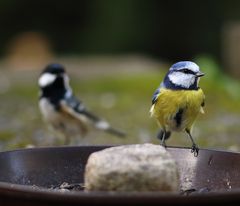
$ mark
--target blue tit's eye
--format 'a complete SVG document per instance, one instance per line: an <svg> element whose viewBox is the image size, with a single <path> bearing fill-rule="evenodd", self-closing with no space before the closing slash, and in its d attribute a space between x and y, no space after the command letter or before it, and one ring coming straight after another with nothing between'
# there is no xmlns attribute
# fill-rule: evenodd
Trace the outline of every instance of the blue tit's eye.
<svg viewBox="0 0 240 206"><path fill-rule="evenodd" d="M182 72L185 73L189 73L189 70L187 69L183 69Z"/></svg>
<svg viewBox="0 0 240 206"><path fill-rule="evenodd" d="M190 70L185 68L186 69L183 69L180 71L186 74L194 74L194 72Z"/></svg>

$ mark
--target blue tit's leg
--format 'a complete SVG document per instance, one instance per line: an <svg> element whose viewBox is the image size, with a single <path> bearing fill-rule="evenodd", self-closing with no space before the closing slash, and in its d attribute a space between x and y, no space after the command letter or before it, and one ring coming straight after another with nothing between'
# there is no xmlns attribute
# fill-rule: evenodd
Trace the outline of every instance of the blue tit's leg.
<svg viewBox="0 0 240 206"><path fill-rule="evenodd" d="M161 145L164 147L166 147L165 139L166 135L166 131L163 131L163 133L161 141Z"/></svg>
<svg viewBox="0 0 240 206"><path fill-rule="evenodd" d="M166 145L165 140L169 138L171 134L171 132L169 131L164 130L166 129L162 129L162 131L161 129L157 135L157 138L162 142L160 144L165 147L166 147Z"/></svg>
<svg viewBox="0 0 240 206"><path fill-rule="evenodd" d="M196 158L198 155L199 149L195 142L194 141L191 134L189 129L184 130L186 131L192 142L192 147L191 152L195 154L194 155Z"/></svg>

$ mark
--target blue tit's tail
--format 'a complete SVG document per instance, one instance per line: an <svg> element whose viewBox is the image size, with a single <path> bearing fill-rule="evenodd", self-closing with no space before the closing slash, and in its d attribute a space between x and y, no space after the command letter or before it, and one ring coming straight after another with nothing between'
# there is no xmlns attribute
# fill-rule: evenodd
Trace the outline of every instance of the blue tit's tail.
<svg viewBox="0 0 240 206"><path fill-rule="evenodd" d="M160 130L157 135L157 138L162 141L164 137L164 141L168 139L171 135L171 132L169 131Z"/></svg>

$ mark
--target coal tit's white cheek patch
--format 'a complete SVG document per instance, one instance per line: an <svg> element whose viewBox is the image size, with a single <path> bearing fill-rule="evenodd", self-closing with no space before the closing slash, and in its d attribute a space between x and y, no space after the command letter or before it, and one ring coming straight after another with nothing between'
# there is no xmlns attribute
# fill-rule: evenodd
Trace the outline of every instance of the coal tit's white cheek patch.
<svg viewBox="0 0 240 206"><path fill-rule="evenodd" d="M194 84L195 80L195 76L191 74L187 74L180 72L174 72L170 74L169 73L169 78L171 82L175 85L185 87L183 88L188 88L192 85Z"/></svg>
<svg viewBox="0 0 240 206"><path fill-rule="evenodd" d="M39 79L38 83L40 87L45 87L51 84L55 81L56 77L56 75L48 73L45 73L41 75Z"/></svg>
<svg viewBox="0 0 240 206"><path fill-rule="evenodd" d="M65 88L69 91L68 92L72 94L72 90L69 83L70 82L69 77L65 74L64 73L63 78Z"/></svg>

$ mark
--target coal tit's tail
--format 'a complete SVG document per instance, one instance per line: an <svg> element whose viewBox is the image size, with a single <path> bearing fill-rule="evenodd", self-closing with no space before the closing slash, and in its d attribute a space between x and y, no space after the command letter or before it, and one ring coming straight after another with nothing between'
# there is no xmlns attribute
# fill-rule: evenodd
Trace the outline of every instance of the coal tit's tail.
<svg viewBox="0 0 240 206"><path fill-rule="evenodd" d="M108 122L104 121L105 120L102 120L95 122L95 126L96 128L104 131L119 137L125 137L126 135L126 133L117 129L111 127Z"/></svg>

